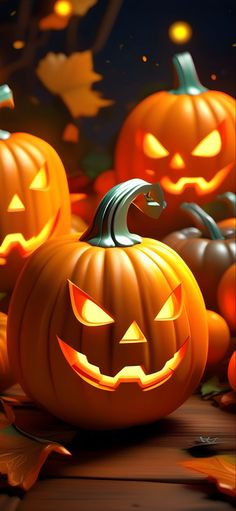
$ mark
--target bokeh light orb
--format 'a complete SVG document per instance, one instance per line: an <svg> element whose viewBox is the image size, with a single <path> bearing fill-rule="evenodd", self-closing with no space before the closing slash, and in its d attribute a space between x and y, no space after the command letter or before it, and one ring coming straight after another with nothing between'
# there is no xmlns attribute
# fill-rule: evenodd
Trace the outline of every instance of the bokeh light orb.
<svg viewBox="0 0 236 511"><path fill-rule="evenodd" d="M192 29L190 25L187 22L183 21L176 21L169 27L169 31L168 31L170 39L175 43L178 44L183 44L187 42L191 39L192 35Z"/></svg>
<svg viewBox="0 0 236 511"><path fill-rule="evenodd" d="M54 5L54 12L58 15L63 16L67 16L71 14L72 10L72 5L70 1L64 0L57 0Z"/></svg>

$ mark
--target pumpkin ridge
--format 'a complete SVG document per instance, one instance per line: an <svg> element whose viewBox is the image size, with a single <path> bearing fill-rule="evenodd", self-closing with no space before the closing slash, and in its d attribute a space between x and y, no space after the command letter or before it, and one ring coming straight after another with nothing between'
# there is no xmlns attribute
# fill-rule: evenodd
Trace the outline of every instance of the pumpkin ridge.
<svg viewBox="0 0 236 511"><path fill-rule="evenodd" d="M22 346L20 342L20 337L18 343L13 347L10 346L10 350L13 349L18 353L14 353L14 357L17 362L17 371L16 376L18 381L21 382L27 395L31 396L31 392L27 387L27 385L23 376L24 371L22 361L23 353ZM32 292L33 292L36 283L40 280L41 274L45 267L41 267L39 272L26 295L24 303L22 303L22 296L20 302L21 306L21 310L26 310L30 301ZM18 313L18 316L20 319L18 326L14 325L14 329L16 337L18 338L19 331L21 332L24 319L23 314ZM49 260L53 258L53 256L51 253L48 259L45 264L47 264ZM16 293L17 289L14 289L12 297ZM30 261L28 260L25 266L29 264ZM10 302L9 313L11 309L11 304ZM11 330L11 325L10 328Z"/></svg>

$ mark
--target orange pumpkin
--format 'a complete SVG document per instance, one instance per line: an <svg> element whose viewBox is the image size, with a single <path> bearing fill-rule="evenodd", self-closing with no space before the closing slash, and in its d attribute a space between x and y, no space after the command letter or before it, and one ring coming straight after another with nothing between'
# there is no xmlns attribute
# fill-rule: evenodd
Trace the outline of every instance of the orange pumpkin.
<svg viewBox="0 0 236 511"><path fill-rule="evenodd" d="M208 353L206 367L207 369L211 369L221 362L222 362L227 353L230 346L230 333L229 328L224 318L217 313L211 310L207 310L207 317L209 338Z"/></svg>
<svg viewBox="0 0 236 511"><path fill-rule="evenodd" d="M7 324L7 316L4 312L0 312L0 391L1 391L12 385L15 381L13 374L10 368L7 350L6 330Z"/></svg>
<svg viewBox="0 0 236 511"><path fill-rule="evenodd" d="M138 194L144 193L147 201L146 211L154 210L157 218L164 204L160 187L139 179L134 179L114 187L102 200L92 223L81 237L73 234L47 242L36 251L27 262L14 289L9 311L8 336L9 357L16 376L27 394L51 412L66 421L82 427L98 429L120 428L154 421L172 412L191 394L198 384L205 368L208 344L208 332L205 306L200 290L191 272L181 258L165 244L151 239L143 239L136 234L131 234L127 227L126 218L129 206Z"/></svg>
<svg viewBox="0 0 236 511"><path fill-rule="evenodd" d="M224 272L219 283L217 294L217 299L220 312L227 322L232 333L236 333L236 263L234 263Z"/></svg>
<svg viewBox="0 0 236 511"><path fill-rule="evenodd" d="M32 135L24 133L11 133L4 131L0 131L0 179L1 185L0 224L0 283L1 291L10 291L13 287L17 277L27 257L40 245L48 239L70 231L70 202L66 174L62 162L54 149L46 142ZM13 104L12 94L7 85L0 86L0 102L9 106Z"/></svg>
<svg viewBox="0 0 236 511"><path fill-rule="evenodd" d="M234 351L229 361L228 368L228 380L231 386L236 393L236 351Z"/></svg>
<svg viewBox="0 0 236 511"><path fill-rule="evenodd" d="M174 56L173 61L180 85L173 90L157 92L149 96L138 104L128 116L122 127L117 141L115 155L115 182L121 182L133 177L147 179L152 182L159 181L163 189L168 206L163 213L163 221L159 229L159 237L182 226L186 226L185 217L178 208L182 201L196 202L201 205L209 201L219 192L235 191L235 102L232 97L222 92L207 89L200 83L190 53L183 53ZM134 228L137 221L142 226L141 232L147 235L155 233L155 223L143 221L141 214L133 207L132 216L130 210L130 227ZM107 191L106 184L107 178L105 173L103 192ZM100 189L102 185L100 177Z"/></svg>

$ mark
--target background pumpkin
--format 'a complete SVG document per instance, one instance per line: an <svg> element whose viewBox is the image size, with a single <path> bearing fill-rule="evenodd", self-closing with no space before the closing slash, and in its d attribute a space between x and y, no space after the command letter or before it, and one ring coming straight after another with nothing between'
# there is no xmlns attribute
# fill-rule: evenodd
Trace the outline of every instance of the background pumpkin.
<svg viewBox="0 0 236 511"><path fill-rule="evenodd" d="M220 279L227 268L236 261L235 246L235 232L232 228L228 229L219 229L215 221L201 208L197 204L191 203L183 203L181 207L192 219L196 227L189 227L172 233L166 236L163 241L176 250L185 261L193 273L199 285L203 295L207 309L218 311L217 295L217 291Z"/></svg>
<svg viewBox="0 0 236 511"><path fill-rule="evenodd" d="M66 174L62 162L54 149L47 143L41 139L32 135L24 133L11 133L0 130L0 178L2 195L0 206L0 292L12 290L16 279L26 259L38 246L49 238L69 232L70 228L70 202ZM0 89L0 104L7 106L13 105L12 93L7 85L2 85Z"/></svg>
<svg viewBox="0 0 236 511"><path fill-rule="evenodd" d="M208 353L206 365L206 370L212 370L220 363L224 360L230 347L230 333L229 328L224 318L217 313L211 310L207 310L207 317L209 338L208 349Z"/></svg>
<svg viewBox="0 0 236 511"><path fill-rule="evenodd" d="M205 367L208 343L208 333L205 307L200 290L192 274L182 259L168 246L151 239L143 239L128 231L126 221L127 212L131 202L140 193L144 193L147 201L146 211L154 209L157 218L163 206L163 199L160 187L138 179L134 179L117 186L108 192L102 201L92 223L80 239L75 234L48 241L35 252L27 262L15 287L10 305L8 327L8 339L9 357L17 379L33 399L64 420L85 427L97 429L125 427L150 422L166 415L175 409L191 394L198 384Z"/></svg>
<svg viewBox="0 0 236 511"><path fill-rule="evenodd" d="M234 263L224 272L220 280L217 292L217 296L218 306L221 313L227 322L232 333L232 334L236 333L236 263Z"/></svg>
<svg viewBox="0 0 236 511"><path fill-rule="evenodd" d="M13 374L10 367L9 362L7 350L6 330L7 324L7 314L0 312L0 391L1 391L12 385L15 381Z"/></svg>
<svg viewBox="0 0 236 511"><path fill-rule="evenodd" d="M163 189L168 207L163 213L163 220L157 237L155 221L145 222L138 209L130 208L129 223L130 228L134 229L138 222L141 227L140 232L145 235L159 238L181 226L187 226L186 219L178 207L182 201L196 202L201 205L213 199L218 192L235 191L235 100L224 92L209 90L200 83L190 54L186 52L174 56L173 61L179 84L174 90L157 92L149 96L139 103L128 116L121 129L115 149L115 169L113 174L114 184L133 177L147 179L152 182L160 182ZM107 182L111 182L111 170L99 177L95 187L104 193L107 189Z"/></svg>
<svg viewBox="0 0 236 511"><path fill-rule="evenodd" d="M228 380L231 386L236 393L236 351L234 351L234 352L231 356L228 366Z"/></svg>

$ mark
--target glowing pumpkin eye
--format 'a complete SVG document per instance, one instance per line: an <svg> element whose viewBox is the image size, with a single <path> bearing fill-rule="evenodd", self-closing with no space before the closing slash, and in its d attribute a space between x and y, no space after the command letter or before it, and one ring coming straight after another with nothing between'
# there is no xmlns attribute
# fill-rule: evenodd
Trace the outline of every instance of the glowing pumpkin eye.
<svg viewBox="0 0 236 511"><path fill-rule="evenodd" d="M77 319L82 323L87 326L96 326L108 324L114 322L114 319L102 308L97 304L87 295L80 288L76 286L70 281L68 281L69 285L69 289L71 302L73 311Z"/></svg>
<svg viewBox="0 0 236 511"><path fill-rule="evenodd" d="M217 155L220 151L222 146L221 138L219 133L218 130L214 130L201 141L192 152L191 154L195 156L200 156L209 157Z"/></svg>
<svg viewBox="0 0 236 511"><path fill-rule="evenodd" d="M47 170L44 165L37 173L34 178L30 185L30 189L38 190L42 190L48 187L48 175Z"/></svg>
<svg viewBox="0 0 236 511"><path fill-rule="evenodd" d="M155 320L161 321L166 320L171 320L175 319L180 315L182 304L182 295L181 284L179 284L177 288L173 291L164 304L159 312L155 318Z"/></svg>
<svg viewBox="0 0 236 511"><path fill-rule="evenodd" d="M167 156L169 153L164 147L158 140L155 136L149 133L145 135L143 142L143 149L146 156L153 158L161 158Z"/></svg>

